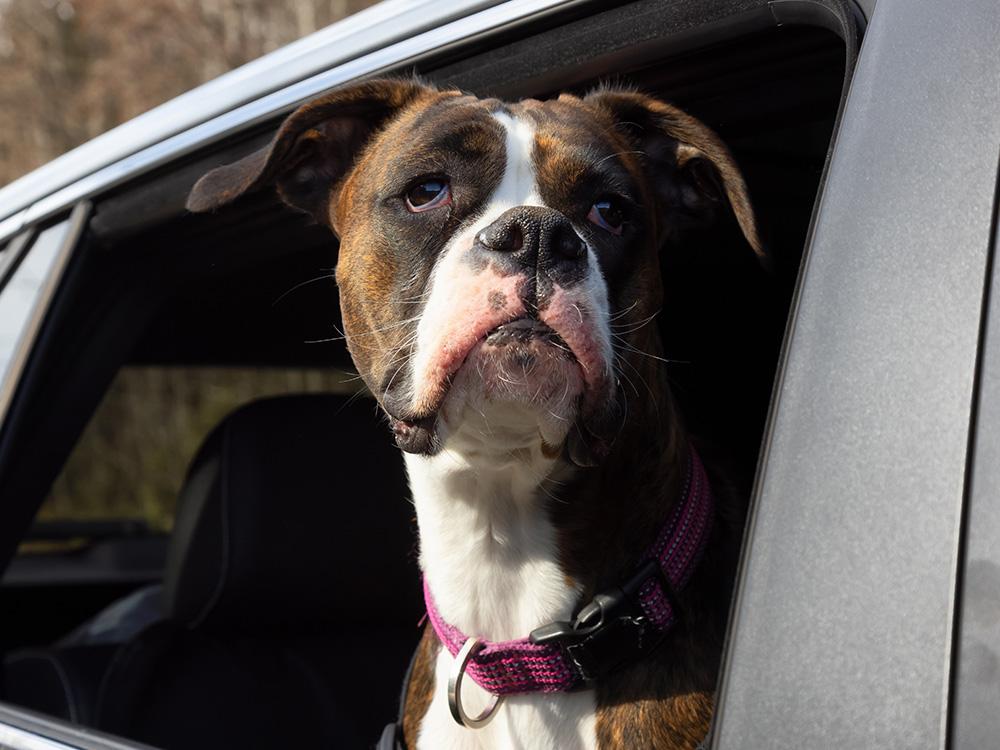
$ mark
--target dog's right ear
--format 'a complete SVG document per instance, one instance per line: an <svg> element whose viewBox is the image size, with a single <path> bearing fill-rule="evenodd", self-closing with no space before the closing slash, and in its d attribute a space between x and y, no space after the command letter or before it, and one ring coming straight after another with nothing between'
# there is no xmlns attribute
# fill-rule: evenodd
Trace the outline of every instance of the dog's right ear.
<svg viewBox="0 0 1000 750"><path fill-rule="evenodd" d="M748 243L764 267L771 264L762 242L744 178L732 155L716 134L702 122L669 104L633 91L607 88L598 90L585 97L584 102L610 115L619 131L633 144L636 153L654 176L654 191L665 216L684 216L701 222L714 220L717 208L728 205Z"/></svg>
<svg viewBox="0 0 1000 750"><path fill-rule="evenodd" d="M311 214L318 221L331 227L330 208L331 202L358 155L372 135L403 109L420 98L432 94L434 90L415 81L383 79L369 81L342 88L301 106L286 119L269 145L234 163L217 168L203 175L190 192L186 205L188 210L197 213L215 210L232 202L244 194L268 184L276 185L279 195L287 204Z"/></svg>

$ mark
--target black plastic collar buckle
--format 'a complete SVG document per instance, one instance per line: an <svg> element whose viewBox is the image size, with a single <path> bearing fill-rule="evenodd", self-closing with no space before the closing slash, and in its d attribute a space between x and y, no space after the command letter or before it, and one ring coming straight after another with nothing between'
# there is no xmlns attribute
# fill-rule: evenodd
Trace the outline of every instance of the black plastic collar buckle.
<svg viewBox="0 0 1000 750"><path fill-rule="evenodd" d="M658 562L650 559L624 586L599 593L583 607L572 622L560 621L541 626L530 633L529 638L533 643L558 645L579 670L585 682L592 682L651 651L662 641L664 634L644 614L638 598L640 588L652 577L658 578L666 595L672 599L672 592Z"/></svg>

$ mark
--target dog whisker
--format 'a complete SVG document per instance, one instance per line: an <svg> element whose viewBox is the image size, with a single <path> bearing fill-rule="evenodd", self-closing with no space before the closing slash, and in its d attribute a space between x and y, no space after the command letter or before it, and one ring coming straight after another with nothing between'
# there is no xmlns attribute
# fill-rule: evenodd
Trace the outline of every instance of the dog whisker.
<svg viewBox="0 0 1000 750"><path fill-rule="evenodd" d="M626 340L619 336L615 335L620 346L627 351L667 364L690 364L690 361L670 359L649 353L639 349Z"/></svg>
<svg viewBox="0 0 1000 750"><path fill-rule="evenodd" d="M395 379L410 360L411 359L407 356L400 357L402 362L390 378L386 386L384 393L383 400L387 400L389 391ZM392 356L395 357L400 354L403 347L402 345L394 351ZM411 352L412 350L412 344L410 344Z"/></svg>
<svg viewBox="0 0 1000 750"><path fill-rule="evenodd" d="M621 364L626 365L631 368L643 385L649 395L650 401L654 406L654 410L658 411L658 401L651 387L639 370L626 359L620 358L619 360ZM624 377L630 382L632 381L623 370L619 368L618 373ZM639 396L638 391L635 395ZM634 382L632 387L635 388Z"/></svg>
<svg viewBox="0 0 1000 750"><path fill-rule="evenodd" d="M298 283L283 293L272 302L272 306L276 305L282 301L285 297L299 289L308 285L321 281L335 278L334 273L326 273L326 274Z"/></svg>
<svg viewBox="0 0 1000 750"><path fill-rule="evenodd" d="M422 316L418 316L380 328L356 333L351 336L352 341L359 338L373 335L406 325L420 320ZM302 342L308 344L327 343L337 341L343 341L347 339L347 334L333 324L334 331L337 331L337 336L315 339L307 339ZM363 344L354 344L358 347L373 350L381 350L381 346L367 346ZM410 335L416 335L415 329Z"/></svg>
<svg viewBox="0 0 1000 750"><path fill-rule="evenodd" d="M505 371L502 371L497 374L498 379L507 384L515 386L519 384L518 381L512 379L507 376Z"/></svg>
<svg viewBox="0 0 1000 750"><path fill-rule="evenodd" d="M398 304L416 304L429 298L430 292L428 291L421 294L410 297L390 297L388 301Z"/></svg>
<svg viewBox="0 0 1000 750"><path fill-rule="evenodd" d="M422 315L418 315L413 317L384 326L363 331L352 334L352 338L360 336L368 336L373 335L398 328L419 321L422 317Z"/></svg>
<svg viewBox="0 0 1000 750"><path fill-rule="evenodd" d="M633 333L638 330L647 325L656 318L660 311L657 311L643 320L618 326L610 326L610 329L614 332L622 334L628 334Z"/></svg>
<svg viewBox="0 0 1000 750"><path fill-rule="evenodd" d="M610 322L621 318L626 315L638 305L638 301L635 301L629 306L618 312L613 315L609 316L608 321Z"/></svg>
<svg viewBox="0 0 1000 750"><path fill-rule="evenodd" d="M623 156L628 154L639 155L645 155L645 152L638 150L629 150L627 151L622 151L610 154L597 161L594 166L598 166L602 164L606 161L613 158Z"/></svg>
<svg viewBox="0 0 1000 750"><path fill-rule="evenodd" d="M619 369L617 375L623 378L626 382L631 387L634 392L637 399L640 395L638 388L628 375Z"/></svg>

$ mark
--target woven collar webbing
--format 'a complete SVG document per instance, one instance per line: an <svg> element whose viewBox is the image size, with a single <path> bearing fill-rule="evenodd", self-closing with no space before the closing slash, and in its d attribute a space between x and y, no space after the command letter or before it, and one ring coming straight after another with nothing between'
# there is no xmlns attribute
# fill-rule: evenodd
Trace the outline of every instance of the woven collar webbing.
<svg viewBox="0 0 1000 750"><path fill-rule="evenodd" d="M638 602L646 617L661 634L671 627L676 617L671 601L673 592L679 592L688 582L699 561L712 525L714 504L705 468L692 448L683 494L684 501L680 503L642 560L656 560L672 591L666 591L657 576L650 577L638 591ZM491 693L501 695L535 692L555 692L571 690L584 682L578 666L560 646L552 643L539 644L523 638L499 643L484 641L484 645L469 661L466 672L481 687ZM443 620L435 605L428 584L424 579L424 595L428 616L436 635L454 657L469 637Z"/></svg>

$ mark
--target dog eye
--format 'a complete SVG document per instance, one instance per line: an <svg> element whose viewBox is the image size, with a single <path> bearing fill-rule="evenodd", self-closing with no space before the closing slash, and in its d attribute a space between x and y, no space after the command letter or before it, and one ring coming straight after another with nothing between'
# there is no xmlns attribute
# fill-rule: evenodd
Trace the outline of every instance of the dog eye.
<svg viewBox="0 0 1000 750"><path fill-rule="evenodd" d="M449 182L445 179L436 178L423 180L410 188L407 193L407 207L412 213L421 212L452 204Z"/></svg>
<svg viewBox="0 0 1000 750"><path fill-rule="evenodd" d="M621 235L625 219L625 212L620 202L612 198L608 197L596 201L591 207L587 217L595 225L615 235Z"/></svg>

